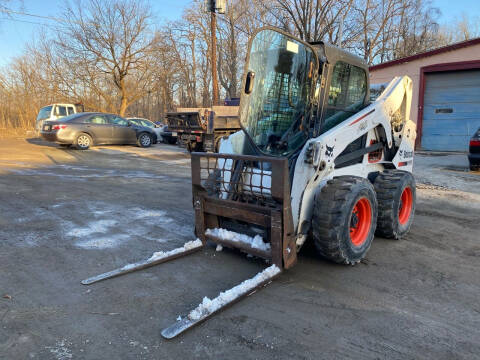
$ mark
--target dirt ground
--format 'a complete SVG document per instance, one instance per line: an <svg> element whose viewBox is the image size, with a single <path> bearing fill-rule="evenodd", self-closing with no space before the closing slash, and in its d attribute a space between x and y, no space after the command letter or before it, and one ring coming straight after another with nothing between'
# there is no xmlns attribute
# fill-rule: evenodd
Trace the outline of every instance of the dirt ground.
<svg viewBox="0 0 480 360"><path fill-rule="evenodd" d="M172 249L194 238L189 159L186 153L173 146L158 145L150 149L130 147L102 147L84 152L62 149L35 139L1 139L0 144L0 359L314 359L480 359L480 174L466 172L465 155L432 156L417 155L415 171L418 182L416 215L411 231L401 242L376 237L365 261L354 267L340 266L321 259L309 246L301 252L297 266L283 274L269 286L174 340L163 340L160 331L193 308L206 296L212 297L260 271L266 264L229 250L218 253L212 247L189 257L87 287L80 284L81 279L148 257L155 251Z"/></svg>

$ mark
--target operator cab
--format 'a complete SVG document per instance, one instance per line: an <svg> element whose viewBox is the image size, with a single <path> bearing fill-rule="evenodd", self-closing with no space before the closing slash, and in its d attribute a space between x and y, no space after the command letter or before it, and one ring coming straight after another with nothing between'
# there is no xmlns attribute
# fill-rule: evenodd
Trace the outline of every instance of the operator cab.
<svg viewBox="0 0 480 360"><path fill-rule="evenodd" d="M275 28L259 29L250 42L240 106L240 121L246 136L240 135L236 139L232 139L234 153L243 154L295 157L308 139L319 135L337 125L368 104L368 67L361 59L332 45L321 42L309 44Z"/></svg>

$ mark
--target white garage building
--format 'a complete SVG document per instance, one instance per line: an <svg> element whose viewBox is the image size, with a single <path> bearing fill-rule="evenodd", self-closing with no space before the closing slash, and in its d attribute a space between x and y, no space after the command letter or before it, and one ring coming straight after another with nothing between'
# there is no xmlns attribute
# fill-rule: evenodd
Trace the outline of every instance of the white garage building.
<svg viewBox="0 0 480 360"><path fill-rule="evenodd" d="M413 92L411 117L417 124L417 148L436 151L467 151L470 138L480 126L480 38L477 38L415 55L376 65L370 68L370 80L372 84L387 83L395 76L407 75L413 79Z"/></svg>

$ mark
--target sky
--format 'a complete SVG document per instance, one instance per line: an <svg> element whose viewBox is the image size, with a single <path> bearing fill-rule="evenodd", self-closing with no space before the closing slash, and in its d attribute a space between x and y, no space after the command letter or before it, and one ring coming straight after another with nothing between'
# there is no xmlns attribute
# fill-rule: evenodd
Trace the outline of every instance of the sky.
<svg viewBox="0 0 480 360"><path fill-rule="evenodd" d="M41 26L40 23L53 24L55 23L47 19L17 15L7 15L0 12L0 66L8 64L13 57L21 55L26 43L31 41L40 30ZM432 0L432 5L439 8L443 14L439 22L445 24L453 21L464 13L474 17L480 17L480 0ZM11 0L9 7L10 9L41 16L60 17L66 0ZM190 4L192 0L151 0L154 12L158 18L159 22L163 20L174 20L180 18L184 8Z"/></svg>

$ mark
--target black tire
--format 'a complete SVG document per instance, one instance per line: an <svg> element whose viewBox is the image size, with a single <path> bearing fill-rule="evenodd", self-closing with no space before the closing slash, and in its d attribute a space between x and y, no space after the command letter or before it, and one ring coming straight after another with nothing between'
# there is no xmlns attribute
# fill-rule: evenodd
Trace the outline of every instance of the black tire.
<svg viewBox="0 0 480 360"><path fill-rule="evenodd" d="M397 170L386 170L377 176L374 183L378 204L378 218L376 235L388 238L399 239L406 234L409 230L413 221L416 201L416 189L415 180L412 174L408 172Z"/></svg>
<svg viewBox="0 0 480 360"><path fill-rule="evenodd" d="M90 135L89 135L85 133L81 133L76 137L75 142L75 147L79 150L87 150L93 145L93 141Z"/></svg>
<svg viewBox="0 0 480 360"><path fill-rule="evenodd" d="M312 225L314 243L320 255L337 263L349 264L353 265L359 262L365 255L370 247L374 237L377 218L377 202L375 192L371 183L366 179L350 176L343 176L328 181L317 196L315 200Z"/></svg>
<svg viewBox="0 0 480 360"><path fill-rule="evenodd" d="M152 136L149 134L145 132L139 134L137 140L137 144L138 146L143 148L147 148L151 146L153 142Z"/></svg>
<svg viewBox="0 0 480 360"><path fill-rule="evenodd" d="M194 152L202 152L204 151L203 146L203 142L197 142L194 148Z"/></svg>

